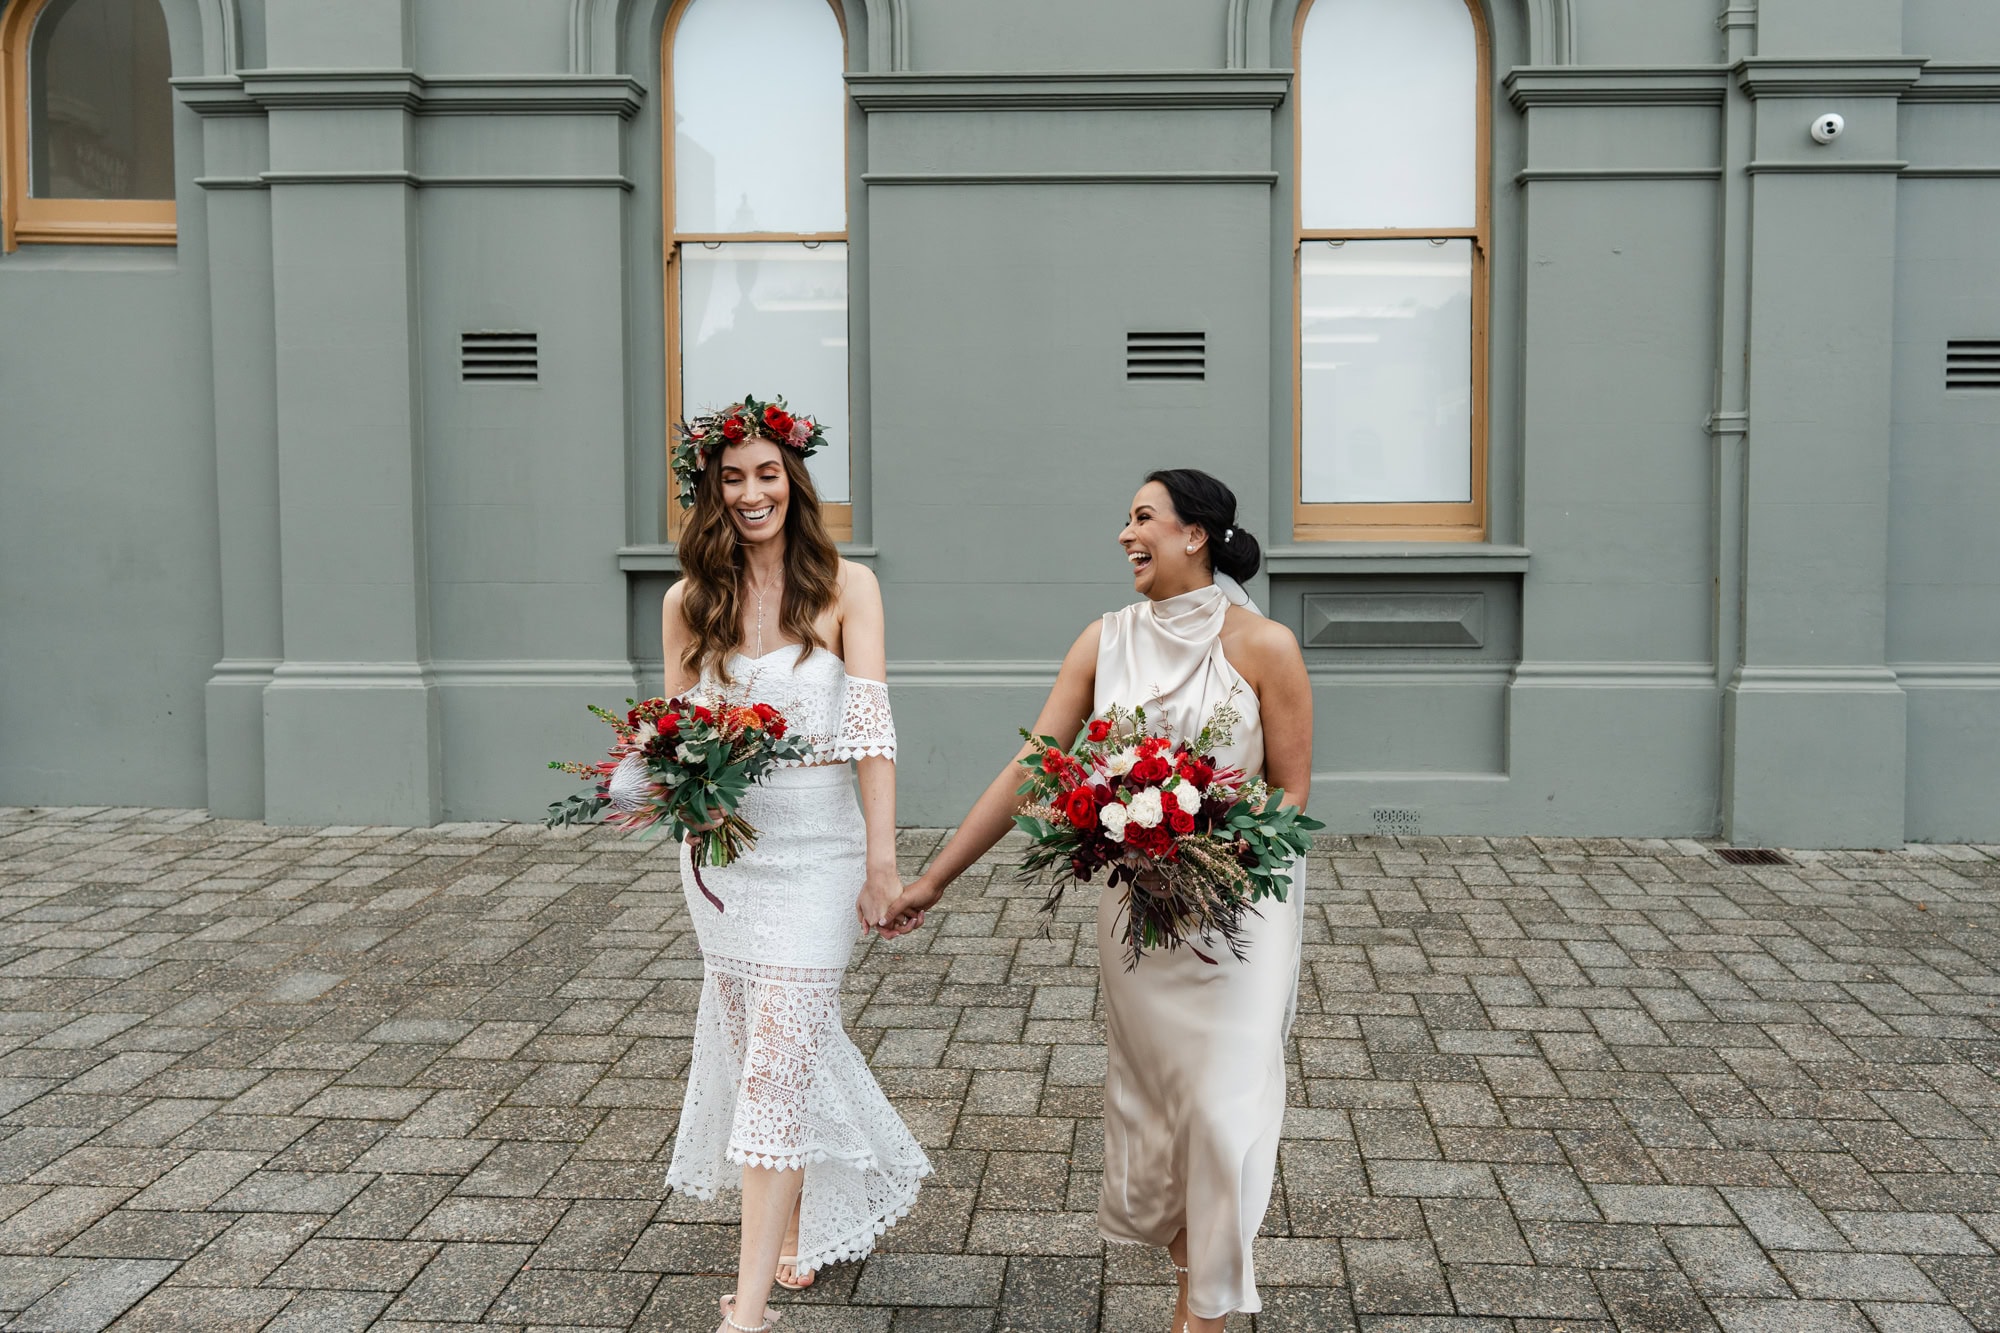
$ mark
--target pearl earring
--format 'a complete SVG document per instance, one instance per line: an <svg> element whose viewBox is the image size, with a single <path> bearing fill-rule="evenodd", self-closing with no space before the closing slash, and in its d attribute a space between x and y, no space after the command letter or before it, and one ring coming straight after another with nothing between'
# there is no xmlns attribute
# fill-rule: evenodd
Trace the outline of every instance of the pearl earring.
<svg viewBox="0 0 2000 1333"><path fill-rule="evenodd" d="M1191 554L1195 553L1197 547L1191 544L1186 547L1186 553Z"/></svg>

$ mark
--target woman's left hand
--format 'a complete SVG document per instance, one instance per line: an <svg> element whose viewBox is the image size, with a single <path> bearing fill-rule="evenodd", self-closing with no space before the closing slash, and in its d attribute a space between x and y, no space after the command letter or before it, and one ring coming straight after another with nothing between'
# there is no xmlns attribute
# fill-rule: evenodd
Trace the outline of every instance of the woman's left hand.
<svg viewBox="0 0 2000 1333"><path fill-rule="evenodd" d="M864 931L875 931L888 924L890 910L901 894L903 886L896 868L892 865L870 867L856 905L856 912Z"/></svg>

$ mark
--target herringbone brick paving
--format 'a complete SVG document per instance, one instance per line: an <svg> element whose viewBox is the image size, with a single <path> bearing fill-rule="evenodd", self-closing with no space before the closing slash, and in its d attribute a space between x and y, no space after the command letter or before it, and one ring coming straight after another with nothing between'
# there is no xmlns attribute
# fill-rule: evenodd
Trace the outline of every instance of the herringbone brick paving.
<svg viewBox="0 0 2000 1333"><path fill-rule="evenodd" d="M661 1193L701 970L672 862L660 844L511 825L282 829L173 811L0 809L0 1317L10 1329L411 1330L477 1323L518 1329L708 1329L735 1252L730 1203L701 1205ZM1487 1330L2000 1331L2000 847L1799 855L1795 867L1734 869L1695 841L1326 838L1314 859L1286 1146L1258 1260L1267 1303L1255 1329ZM1171 1290L1162 1254L1101 1245L1095 1234L1102 1034L1087 893L1073 895L1046 934L1038 897L995 860L966 878L917 936L861 950L845 994L852 1032L938 1167L916 1211L867 1263L828 1270L810 1295L786 1300L788 1330L1164 1331ZM941 835L912 830L902 846L913 872Z"/></svg>

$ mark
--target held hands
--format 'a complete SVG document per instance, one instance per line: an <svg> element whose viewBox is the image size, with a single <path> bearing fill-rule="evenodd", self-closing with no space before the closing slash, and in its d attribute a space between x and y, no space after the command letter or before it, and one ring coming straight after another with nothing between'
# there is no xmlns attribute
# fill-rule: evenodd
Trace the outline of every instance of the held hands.
<svg viewBox="0 0 2000 1333"><path fill-rule="evenodd" d="M904 890L896 867L892 862L881 866L871 865L867 871L863 886L856 903L856 912L864 932L874 931L888 935L884 929L893 919L892 909Z"/></svg>
<svg viewBox="0 0 2000 1333"><path fill-rule="evenodd" d="M905 887L888 909L885 924L876 929L883 938L894 938L914 931L923 924L927 913L941 899L945 885L927 872Z"/></svg>

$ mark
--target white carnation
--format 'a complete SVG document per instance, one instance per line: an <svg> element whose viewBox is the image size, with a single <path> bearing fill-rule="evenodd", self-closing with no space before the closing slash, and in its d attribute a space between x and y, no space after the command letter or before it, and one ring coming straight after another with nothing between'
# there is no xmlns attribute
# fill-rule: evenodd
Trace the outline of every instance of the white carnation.
<svg viewBox="0 0 2000 1333"><path fill-rule="evenodd" d="M1126 807L1130 820L1141 827L1150 829L1158 826L1164 816L1161 794L1158 788L1145 788L1136 793Z"/></svg>
<svg viewBox="0 0 2000 1333"><path fill-rule="evenodd" d="M1202 803L1202 797L1198 788L1192 782L1182 781L1173 789L1173 795L1180 809L1185 813L1192 815L1198 812Z"/></svg>
<svg viewBox="0 0 2000 1333"><path fill-rule="evenodd" d="M1104 807L1098 814L1098 818L1106 837L1112 842L1122 842L1129 816L1126 807L1121 804L1114 803Z"/></svg>
<svg viewBox="0 0 2000 1333"><path fill-rule="evenodd" d="M1137 749L1126 747L1107 755L1104 762L1106 770L1115 778L1128 774L1137 761Z"/></svg>

